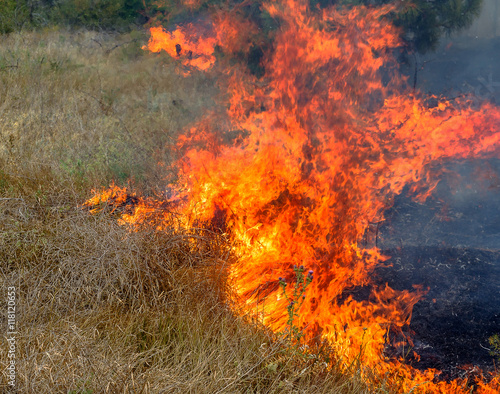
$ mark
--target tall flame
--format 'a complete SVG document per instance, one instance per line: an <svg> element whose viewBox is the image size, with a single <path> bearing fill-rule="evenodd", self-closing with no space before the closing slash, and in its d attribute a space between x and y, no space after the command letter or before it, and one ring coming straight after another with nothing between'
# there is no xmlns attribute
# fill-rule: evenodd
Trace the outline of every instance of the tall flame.
<svg viewBox="0 0 500 394"><path fill-rule="evenodd" d="M237 14L218 12L210 27L198 30L192 25L169 32L153 28L148 48L154 52L165 50L188 68L221 71L228 91L223 117L203 119L178 141L183 157L179 162L181 180L177 186L186 227L198 222L209 222L221 211L239 259L231 268L230 277L239 301L239 313L258 313L264 323L277 332L284 331L287 323L287 300L282 297L278 277L293 283L293 266L303 265L315 273L297 319L307 338L327 340L347 365L359 356L363 365L382 376L388 373L400 382L401 391L407 391L418 385L423 392L468 392L465 382L433 382L436 370L421 372L384 355L389 328L400 328L410 323L412 307L426 292L417 286L413 291L397 291L387 286L376 287L371 278L374 268L385 260L376 247L362 247L360 241L371 223L383 220L383 213L405 186L410 185L417 198L426 199L438 182L436 165L448 159L498 157L500 145L500 108L486 103L477 108L465 98L449 101L433 97L434 107L418 93L408 90L405 78L399 75L394 55L400 43L398 30L388 22L386 17L394 7L310 10L306 0L288 0L264 3L263 7L279 24L272 46L261 61L266 73L260 80L242 67L231 67L224 54L249 51L250 36L258 34L258 28ZM345 294L348 289L369 285L372 290L368 300L357 300ZM500 386L494 378L489 384L479 382L479 392L492 392ZM137 213L129 222L141 221L141 214ZM216 61L215 50L221 50L220 62Z"/></svg>

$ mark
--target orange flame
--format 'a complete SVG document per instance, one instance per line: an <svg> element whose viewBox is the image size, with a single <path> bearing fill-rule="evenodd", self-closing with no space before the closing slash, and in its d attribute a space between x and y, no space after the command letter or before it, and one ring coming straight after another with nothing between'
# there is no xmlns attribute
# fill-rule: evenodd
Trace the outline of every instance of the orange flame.
<svg viewBox="0 0 500 394"><path fill-rule="evenodd" d="M211 221L216 213L222 211L240 261L231 268L230 279L239 298L240 313L258 312L263 322L277 332L284 331L287 321L287 302L282 296L278 281L279 276L292 283L291 266L302 265L313 270L314 276L299 314L298 323L308 339L328 340L346 366L359 356L363 366L400 384L401 391L406 392L416 387L426 393L468 393L467 381L435 382L436 370L419 371L384 355L388 330L410 324L412 307L426 292L417 286L414 291L397 291L387 286L378 288L372 282L372 271L385 259L375 247L363 248L359 243L370 223L383 220L383 213L406 185L411 185L418 198L424 200L438 183L436 164L452 158L498 157L500 145L500 109L488 103L476 109L466 98L450 101L434 98L439 103L431 108L418 93L408 93L405 79L397 74L393 53L399 45L399 31L384 19L393 7L309 10L307 0L287 0L263 4L270 16L280 21L280 29L275 32L273 50L267 53L263 62L265 75L262 81L241 68L224 69L229 96L225 123L204 119L178 141L184 156L179 162L181 177L178 187L178 196L185 226ZM153 27L148 48L155 53L164 50L186 67L209 71L214 66L216 45L226 54L247 50L256 27L237 15L218 13L210 30L200 34L192 24L169 33ZM362 302L344 294L355 286L372 286L371 297ZM477 382L478 392L489 393L499 389L498 377L489 383ZM242 130L230 143L221 137L220 124L229 124L228 130ZM136 216L125 218L130 224L144 216L136 211ZM146 206L154 207L157 202L142 200Z"/></svg>
<svg viewBox="0 0 500 394"><path fill-rule="evenodd" d="M151 33L151 38L147 48L153 52L159 52L164 49L170 56L182 58L182 65L187 66L194 67L200 70L206 70L212 67L215 61L214 53L216 42L216 38L210 37L203 39L189 32L195 29L189 25L185 28L180 28L172 32L166 32L160 27L153 27L150 29Z"/></svg>

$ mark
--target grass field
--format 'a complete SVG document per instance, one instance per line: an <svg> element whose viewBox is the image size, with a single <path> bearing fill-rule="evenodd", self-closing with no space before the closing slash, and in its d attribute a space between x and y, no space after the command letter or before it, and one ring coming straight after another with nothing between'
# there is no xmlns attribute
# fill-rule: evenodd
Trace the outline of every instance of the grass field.
<svg viewBox="0 0 500 394"><path fill-rule="evenodd" d="M112 182L123 185L130 181L133 188L146 195L160 191L171 174L167 168L174 158L171 147L177 135L211 105L217 88L214 80L195 74L186 79L175 73L175 65L165 56L146 53L140 48L148 39L146 31L119 35L84 31L72 32L54 29L41 32L14 33L0 40L0 282L2 290L1 309L7 311L7 287L16 286L17 305L16 314L16 387L19 392L50 393L281 393L365 393L397 391L361 381L356 366L348 374L340 373L334 362L327 366L328 355L306 356L253 321L251 317L236 317L229 308L230 292L224 273L233 258L227 240L205 231L194 240L188 233L169 231L160 233L145 229L133 233L116 223L116 216L107 210L93 216L79 207L95 190ZM1 391L7 391L7 340L3 333L0 349ZM7 313L0 313L2 331L7 328Z"/></svg>

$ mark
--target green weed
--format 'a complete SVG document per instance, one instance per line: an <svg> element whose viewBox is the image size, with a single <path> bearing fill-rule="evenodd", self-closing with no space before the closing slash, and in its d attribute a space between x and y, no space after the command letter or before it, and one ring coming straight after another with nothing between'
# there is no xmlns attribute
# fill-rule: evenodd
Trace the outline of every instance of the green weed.
<svg viewBox="0 0 500 394"><path fill-rule="evenodd" d="M312 270L308 272L307 276L304 276L305 266L294 266L293 269L295 276L295 283L291 295L287 290L288 283L283 278L279 278L279 284L282 290L282 294L288 302L287 311L288 318L286 331L282 334L293 344L299 344L301 339L304 335L302 329L295 324L296 318L299 317L299 311L306 297L306 292L307 288L313 279L313 272Z"/></svg>

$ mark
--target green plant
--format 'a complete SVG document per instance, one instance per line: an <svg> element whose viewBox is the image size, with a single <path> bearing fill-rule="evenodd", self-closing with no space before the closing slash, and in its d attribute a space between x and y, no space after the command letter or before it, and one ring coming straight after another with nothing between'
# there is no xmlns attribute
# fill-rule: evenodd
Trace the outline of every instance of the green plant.
<svg viewBox="0 0 500 394"><path fill-rule="evenodd" d="M283 278L279 277L279 284L282 290L282 294L288 302L287 309L287 328L278 335L285 339L285 346L282 352L290 364L296 369L302 371L308 370L323 373L331 368L335 367L335 355L328 341L315 339L315 343L301 343L304 336L304 327L298 325L297 320L300 309L305 301L307 289L313 280L313 271L309 270L306 275L304 274L306 270L303 265L293 267L295 281L291 294L287 293L288 282ZM279 363L273 362L266 366L269 371L274 372L280 367Z"/></svg>
<svg viewBox="0 0 500 394"><path fill-rule="evenodd" d="M490 350L490 354L495 357L496 357L499 363L500 363L500 336L499 334L495 334L489 338L489 343L492 349Z"/></svg>
<svg viewBox="0 0 500 394"><path fill-rule="evenodd" d="M50 19L52 23L66 24L73 27L84 27L96 30L104 29L113 30L128 30L135 25L141 25L148 21L151 17L150 13L155 2L148 0L66 0L58 2L51 12Z"/></svg>
<svg viewBox="0 0 500 394"><path fill-rule="evenodd" d="M293 269L296 279L292 294L287 294L287 288L288 284L284 278L279 277L279 284L282 290L282 294L289 302L287 308L288 319L287 322L287 328L283 334L289 339L292 344L299 344L301 339L304 335L302 329L296 325L295 320L299 315L298 313L305 299L306 290L313 279L313 272L311 269L305 277L304 273L305 269L302 265L298 267L294 265Z"/></svg>
<svg viewBox="0 0 500 394"><path fill-rule="evenodd" d="M26 22L28 17L26 4L22 1L10 0L2 0L0 3L0 34L10 33L17 30L20 30L25 22Z"/></svg>

